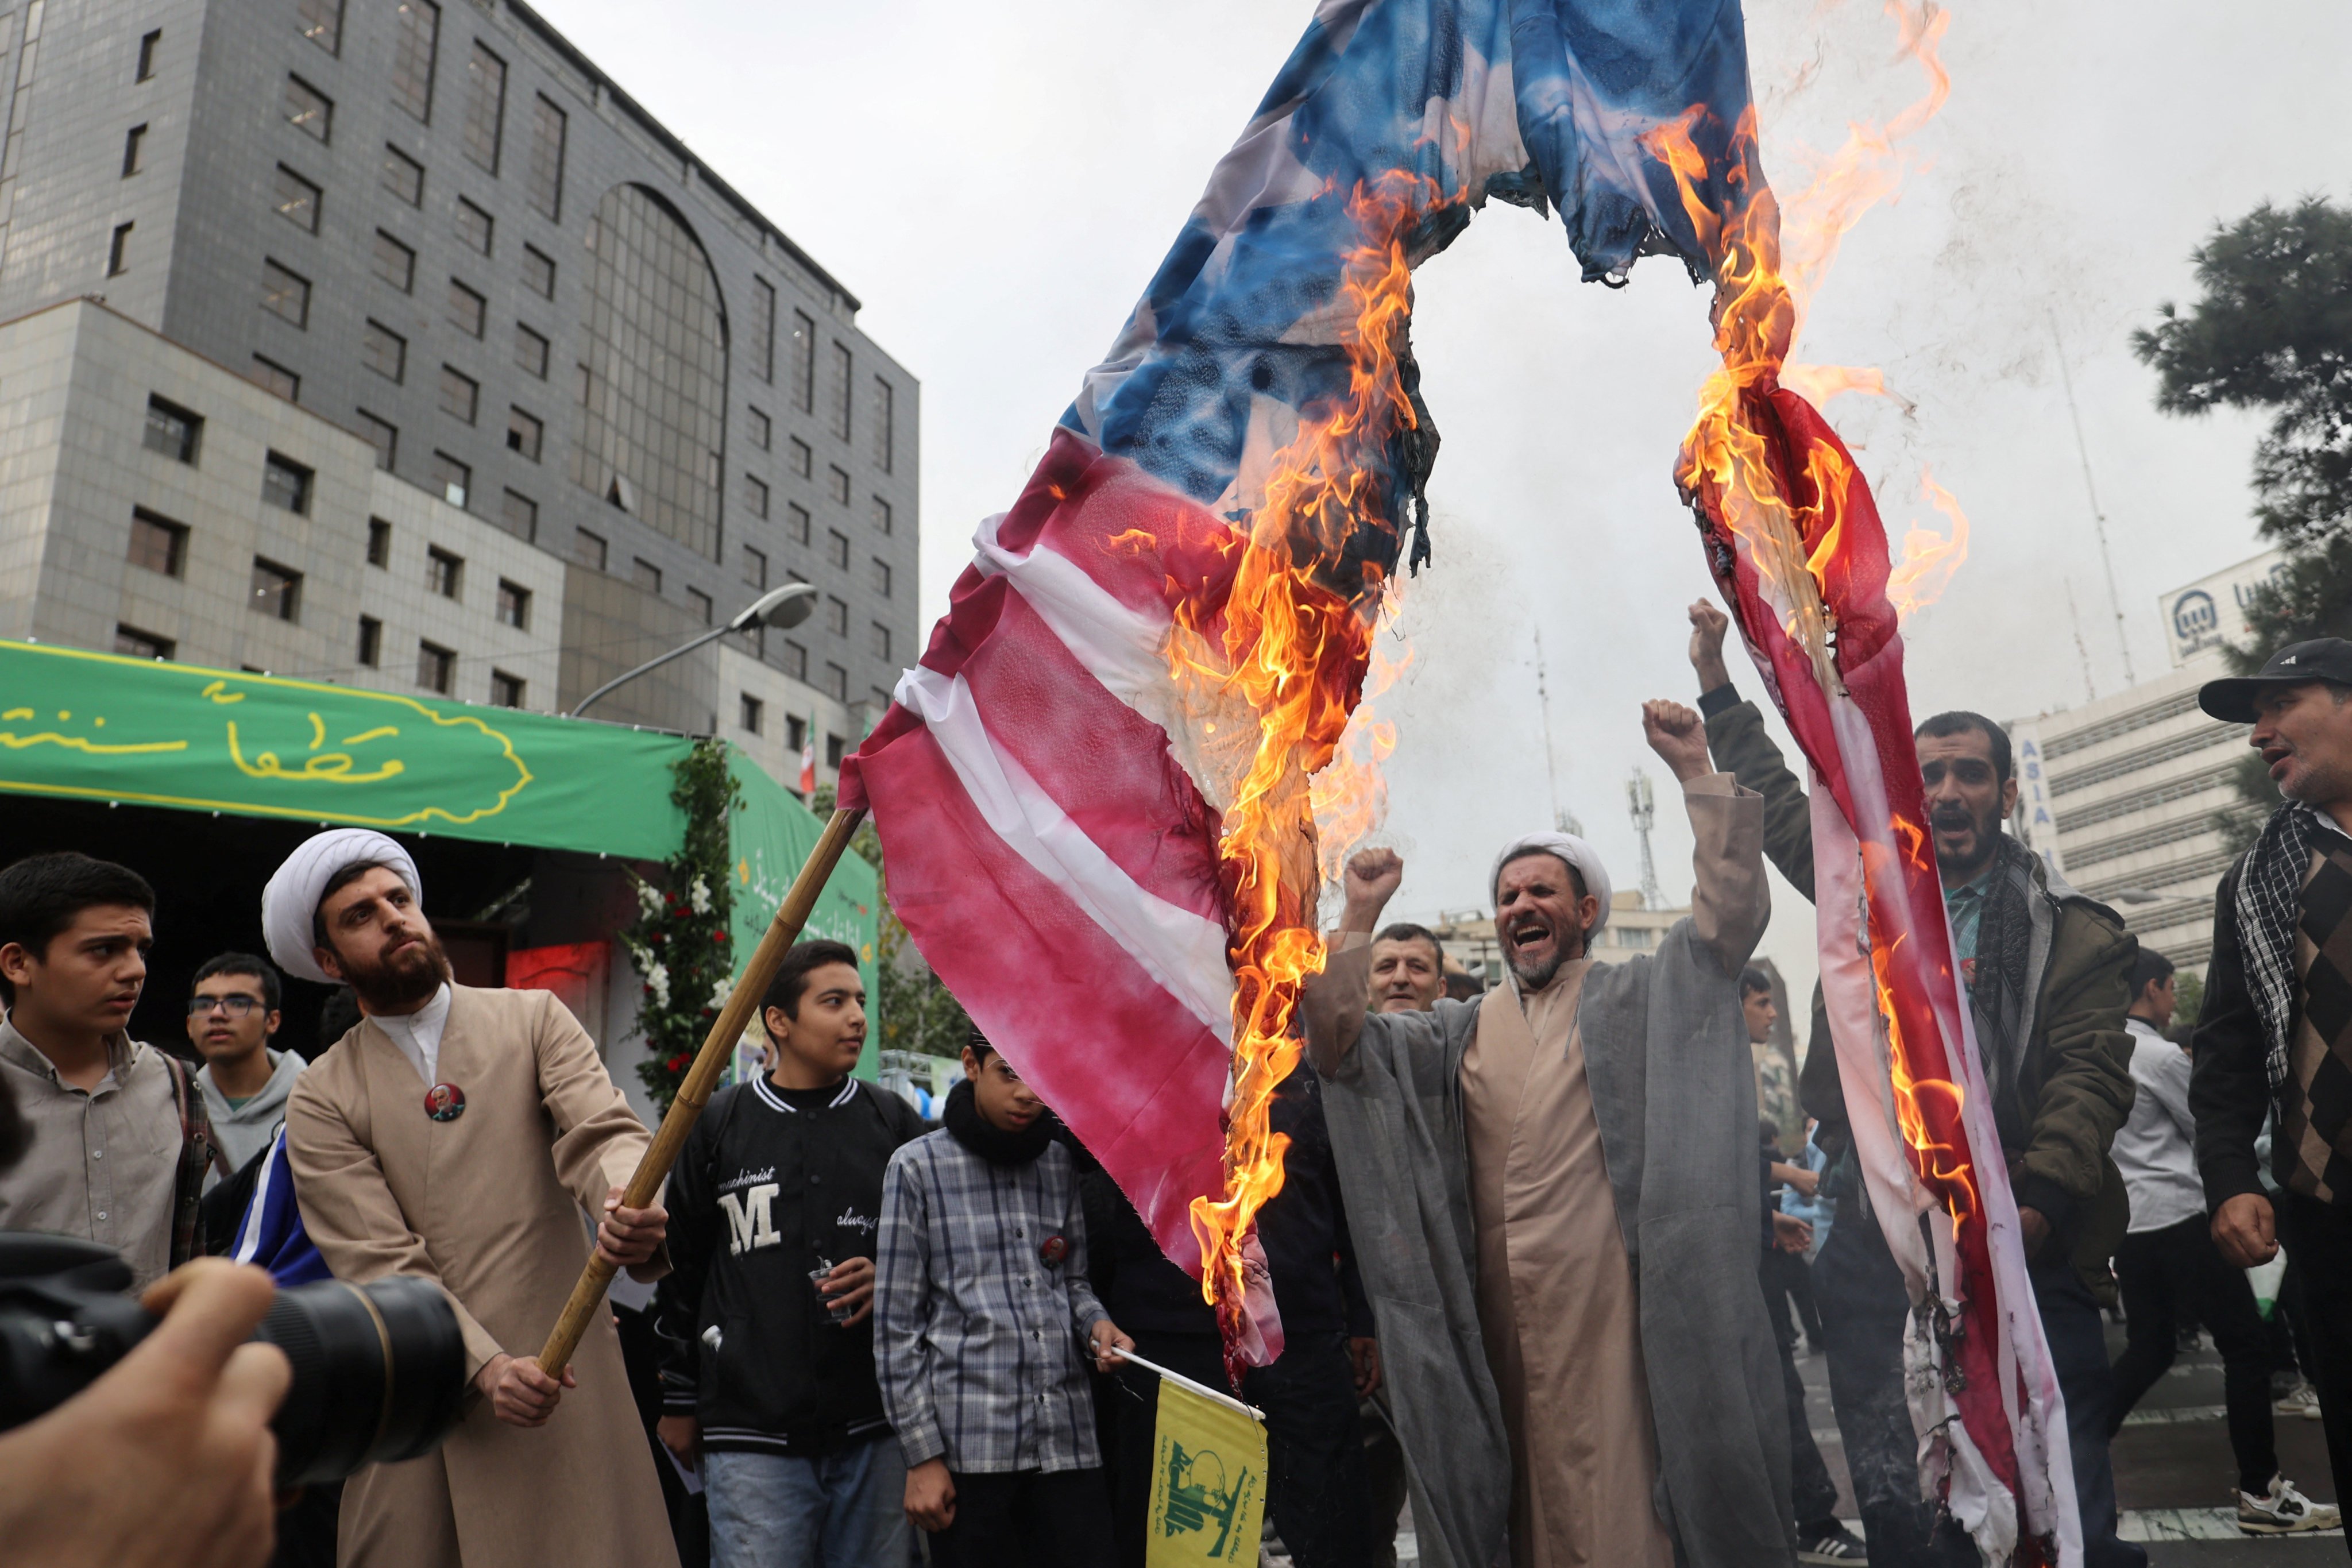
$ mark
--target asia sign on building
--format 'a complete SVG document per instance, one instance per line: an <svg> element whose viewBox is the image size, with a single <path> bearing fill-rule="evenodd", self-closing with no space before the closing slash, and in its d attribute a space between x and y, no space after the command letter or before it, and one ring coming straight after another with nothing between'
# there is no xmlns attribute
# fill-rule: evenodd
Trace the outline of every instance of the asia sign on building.
<svg viewBox="0 0 2352 1568"><path fill-rule="evenodd" d="M2271 551L2159 596L2159 609L2174 668L2180 668L2194 659L2217 654L2225 644L2242 642L2248 631L2246 606L2250 594L2268 582L2284 565L2280 552Z"/></svg>

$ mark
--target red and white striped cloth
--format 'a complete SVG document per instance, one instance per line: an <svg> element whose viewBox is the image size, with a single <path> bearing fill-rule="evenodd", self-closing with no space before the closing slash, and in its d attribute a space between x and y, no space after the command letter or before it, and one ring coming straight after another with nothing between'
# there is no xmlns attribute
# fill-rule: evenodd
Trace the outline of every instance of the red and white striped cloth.
<svg viewBox="0 0 2352 1568"><path fill-rule="evenodd" d="M1211 689L1181 684L1171 651L1184 625L1214 639L1245 537L1188 497L1063 427L1013 510L989 520L919 667L904 674L888 713L842 770L841 804L870 810L885 846L890 902L919 949L980 1028L1066 1121L1130 1198L1167 1256L1198 1277L1202 1258L1189 1214L1193 1198L1222 1195L1223 1121L1233 1033L1228 903L1219 878L1219 803L1257 742L1249 714L1223 712Z"/></svg>

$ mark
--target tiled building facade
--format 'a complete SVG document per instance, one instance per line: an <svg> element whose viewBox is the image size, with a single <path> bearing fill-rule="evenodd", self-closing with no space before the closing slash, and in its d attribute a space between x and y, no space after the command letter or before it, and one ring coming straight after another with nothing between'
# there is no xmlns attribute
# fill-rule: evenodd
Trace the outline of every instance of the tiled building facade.
<svg viewBox="0 0 2352 1568"><path fill-rule="evenodd" d="M318 479L310 532L256 540L320 592L357 567L309 553L391 510L455 510L509 538L539 583L524 701L557 709L793 577L820 587L817 613L801 626L677 663L599 703L599 717L719 732L788 760L813 723L820 769L871 720L915 647L918 384L855 326L858 301L524 5L507 0L30 0L0 13L0 84L9 129L0 160L0 320L85 294L273 395L237 422L257 440L289 402L354 437L378 474ZM277 659L328 679L375 681L355 626L309 627ZM84 605L92 626L148 614L130 589L113 609Z"/></svg>

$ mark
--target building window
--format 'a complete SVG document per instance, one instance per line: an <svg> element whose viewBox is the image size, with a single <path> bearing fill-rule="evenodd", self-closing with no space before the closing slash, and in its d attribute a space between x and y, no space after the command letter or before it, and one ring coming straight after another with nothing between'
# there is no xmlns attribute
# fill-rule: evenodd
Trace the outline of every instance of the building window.
<svg viewBox="0 0 2352 1568"><path fill-rule="evenodd" d="M599 572L607 570L608 546L604 538L586 529L578 529L575 534L575 557L581 563Z"/></svg>
<svg viewBox="0 0 2352 1568"><path fill-rule="evenodd" d="M756 736L763 731L764 704L761 700L748 693L741 693L740 700L739 724L742 730Z"/></svg>
<svg viewBox="0 0 2352 1568"><path fill-rule="evenodd" d="M126 178L141 173L143 165L143 144L150 127L142 123L131 128L126 134L124 153L121 174Z"/></svg>
<svg viewBox="0 0 2352 1568"><path fill-rule="evenodd" d="M389 563L394 527L388 521L373 517L368 523L366 560L370 565L384 569Z"/></svg>
<svg viewBox="0 0 2352 1568"><path fill-rule="evenodd" d="M873 459L876 467L884 473L892 472L895 427L895 391L890 382L877 376L874 382L873 399Z"/></svg>
<svg viewBox="0 0 2352 1568"><path fill-rule="evenodd" d="M399 0L395 7L395 29L391 90L394 102L421 122L429 122L440 11L434 0Z"/></svg>
<svg viewBox="0 0 2352 1568"><path fill-rule="evenodd" d="M107 274L110 278L127 271L128 261L127 251L134 224L126 222L114 227L110 239Z"/></svg>
<svg viewBox="0 0 2352 1568"><path fill-rule="evenodd" d="M714 625L714 604L709 595L698 589L689 587L684 591L690 612L697 616L704 626Z"/></svg>
<svg viewBox="0 0 2352 1568"><path fill-rule="evenodd" d="M814 384L815 355L815 324L811 317L796 310L793 313L793 326L790 347L792 377L791 392L793 406L802 413L814 413Z"/></svg>
<svg viewBox="0 0 2352 1568"><path fill-rule="evenodd" d="M745 479L746 506L754 518L764 520L770 516L770 489L763 481L753 476L746 475Z"/></svg>
<svg viewBox="0 0 2352 1568"><path fill-rule="evenodd" d="M765 552L746 545L742 551L742 581L756 591L763 591L768 587L769 559Z"/></svg>
<svg viewBox="0 0 2352 1568"><path fill-rule="evenodd" d="M448 322L467 335L478 339L485 334L487 303L484 297L453 278L449 284L446 313Z"/></svg>
<svg viewBox="0 0 2352 1568"><path fill-rule="evenodd" d="M839 665L827 663L821 689L836 701L845 702L847 678L846 670ZM844 745L839 736L828 735L827 766L838 768Z"/></svg>
<svg viewBox="0 0 2352 1568"><path fill-rule="evenodd" d="M529 590L509 580L500 579L498 585L495 616L501 623L516 629L528 630L531 595Z"/></svg>
<svg viewBox="0 0 2352 1568"><path fill-rule="evenodd" d="M763 451L772 449L772 426L769 416L756 407L747 407L746 411L750 437L754 447Z"/></svg>
<svg viewBox="0 0 2352 1568"><path fill-rule="evenodd" d="M316 234L320 226L321 193L319 186L281 163L276 168L274 203L278 214L306 233Z"/></svg>
<svg viewBox="0 0 2352 1568"><path fill-rule="evenodd" d="M608 192L596 207L586 236L588 276L582 318L583 392L571 461L572 480L593 495L608 499L624 478L635 494L628 510L653 529L708 559L718 560L727 369L727 341L717 280L704 249L672 207L645 187L628 184Z"/></svg>
<svg viewBox="0 0 2352 1568"><path fill-rule="evenodd" d="M398 432L395 426L364 410L357 410L357 417L360 423L360 433L368 439L374 449L376 468L388 472L394 470L396 461Z"/></svg>
<svg viewBox="0 0 2352 1568"><path fill-rule="evenodd" d="M797 754L806 744L809 731L807 721L796 715L787 715L785 725L785 742L788 749Z"/></svg>
<svg viewBox="0 0 2352 1568"><path fill-rule="evenodd" d="M849 348L836 342L833 346L835 382L833 390L831 413L833 432L836 438L845 441L851 439L854 361Z"/></svg>
<svg viewBox="0 0 2352 1568"><path fill-rule="evenodd" d="M776 297L773 286L767 280L755 275L752 280L751 304L749 338L751 373L762 383L773 382L774 334L776 310Z"/></svg>
<svg viewBox="0 0 2352 1568"><path fill-rule="evenodd" d="M449 504L462 509L466 507L470 491L471 470L469 466L445 452L436 450L433 456L429 488L440 494Z"/></svg>
<svg viewBox="0 0 2352 1568"><path fill-rule="evenodd" d="M152 79L156 72L162 33L160 28L143 34L139 45L134 80L142 82Z"/></svg>
<svg viewBox="0 0 2352 1568"><path fill-rule="evenodd" d="M314 473L310 468L273 451L266 454L263 492L264 500L299 515L308 515L310 511Z"/></svg>
<svg viewBox="0 0 2352 1568"><path fill-rule="evenodd" d="M163 660L173 659L176 646L172 639L118 623L113 649L118 654L133 658Z"/></svg>
<svg viewBox="0 0 2352 1568"><path fill-rule="evenodd" d="M564 111L543 94L535 96L530 160L526 181L528 198L534 209L551 222L560 221L562 186L565 150L567 119Z"/></svg>
<svg viewBox="0 0 2352 1568"><path fill-rule="evenodd" d="M142 509L134 509L127 560L131 563L169 577L179 578L184 574L188 531L186 526Z"/></svg>
<svg viewBox="0 0 2352 1568"><path fill-rule="evenodd" d="M298 0L298 24L303 36L332 56L339 53L343 0Z"/></svg>
<svg viewBox="0 0 2352 1568"><path fill-rule="evenodd" d="M782 663L785 673L796 679L805 680L807 672L807 657L805 648L796 642L787 639L783 645Z"/></svg>
<svg viewBox="0 0 2352 1568"><path fill-rule="evenodd" d="M877 496L871 499L871 519L877 532L887 536L892 532L893 523L893 510L889 501Z"/></svg>
<svg viewBox="0 0 2352 1568"><path fill-rule="evenodd" d="M454 233L462 244L486 257L492 252L494 221L490 214L461 196L456 203Z"/></svg>
<svg viewBox="0 0 2352 1568"><path fill-rule="evenodd" d="M290 569L257 556L253 561L248 605L250 608L276 619L290 622L297 620L301 575Z"/></svg>
<svg viewBox="0 0 2352 1568"><path fill-rule="evenodd" d="M470 426L476 422L478 402L478 384L454 367L445 364L440 374L439 387L439 405L442 411Z"/></svg>
<svg viewBox="0 0 2352 1568"><path fill-rule="evenodd" d="M545 337L528 326L517 323L514 348L514 362L518 367L539 379L545 380L548 373L550 344Z"/></svg>
<svg viewBox="0 0 2352 1568"><path fill-rule="evenodd" d="M663 575L659 567L640 557L633 560L632 581L638 587L656 595L661 591Z"/></svg>
<svg viewBox="0 0 2352 1568"><path fill-rule="evenodd" d="M829 531L827 540L827 557L831 564L837 569L847 570L849 556L849 542L846 536L837 531Z"/></svg>
<svg viewBox="0 0 2352 1568"><path fill-rule="evenodd" d="M878 597L888 598L892 592L892 569L887 562L876 558L871 561L871 579L873 590Z"/></svg>
<svg viewBox="0 0 2352 1568"><path fill-rule="evenodd" d="M362 359L369 368L397 384L404 379L405 340L383 324L371 319L365 322L362 334Z"/></svg>
<svg viewBox="0 0 2352 1568"><path fill-rule="evenodd" d="M467 61L468 96L464 138L467 158L494 176L499 173L507 71L506 63L477 40Z"/></svg>
<svg viewBox="0 0 2352 1568"><path fill-rule="evenodd" d="M524 706L526 684L522 678L495 669L491 672L489 701L491 705L519 710Z"/></svg>
<svg viewBox="0 0 2352 1568"><path fill-rule="evenodd" d="M461 596L464 559L437 546L429 546L427 553L425 585L430 593L456 601Z"/></svg>
<svg viewBox="0 0 2352 1568"><path fill-rule="evenodd" d="M507 438L507 447L535 463L541 459L543 434L542 422L519 407L510 407Z"/></svg>
<svg viewBox="0 0 2352 1568"><path fill-rule="evenodd" d="M554 295L556 269L553 260L533 247L527 245L523 247L523 282L532 292L551 300Z"/></svg>
<svg viewBox="0 0 2352 1568"><path fill-rule="evenodd" d="M415 256L413 249L385 231L379 230L375 233L373 250L373 267L376 277L404 293L413 292Z"/></svg>
<svg viewBox="0 0 2352 1568"><path fill-rule="evenodd" d="M204 420L199 416L152 394L148 402L142 446L180 463L194 465L196 461Z"/></svg>
<svg viewBox="0 0 2352 1568"><path fill-rule="evenodd" d="M528 542L535 540L538 511L537 502L509 488L503 494L501 510L501 522L508 531Z"/></svg>
<svg viewBox="0 0 2352 1568"><path fill-rule="evenodd" d="M331 137L332 103L323 93L298 77L289 76L287 80L282 103L282 114L287 122L321 143L329 142Z"/></svg>
<svg viewBox="0 0 2352 1568"><path fill-rule="evenodd" d="M455 684L456 654L451 650L425 641L419 642L416 684L421 688L444 696L449 695Z"/></svg>
<svg viewBox="0 0 2352 1568"><path fill-rule="evenodd" d="M891 633L888 627L879 623L873 623L870 627L870 645L872 656L877 659L887 660L891 656Z"/></svg>
<svg viewBox="0 0 2352 1568"><path fill-rule="evenodd" d="M848 474L839 467L829 468L827 488L834 500L844 507L849 504L850 484Z"/></svg>
<svg viewBox="0 0 2352 1568"><path fill-rule="evenodd" d="M253 356L249 378L266 390L289 401L299 401L300 377L293 371L258 353Z"/></svg>
<svg viewBox="0 0 2352 1568"><path fill-rule="evenodd" d="M806 546L811 541L811 517L807 510L796 503L787 503L786 533L793 542Z"/></svg>
<svg viewBox="0 0 2352 1568"><path fill-rule="evenodd" d="M808 445L796 437L788 440L788 457L790 468L798 477L804 479L811 479L813 471L813 453Z"/></svg>
<svg viewBox="0 0 2352 1568"><path fill-rule="evenodd" d="M846 638L848 632L848 608L845 601L828 595L825 603L826 623L828 631L836 637ZM837 697L842 694L835 692Z"/></svg>
<svg viewBox="0 0 2352 1568"><path fill-rule="evenodd" d="M412 207L421 207L424 190L425 172L422 164L394 147L386 144L381 172L381 182L384 188Z"/></svg>
<svg viewBox="0 0 2352 1568"><path fill-rule="evenodd" d="M356 661L361 667L373 668L380 666L383 624L376 617L362 616L358 618Z"/></svg>
<svg viewBox="0 0 2352 1568"><path fill-rule="evenodd" d="M311 286L309 280L270 259L265 259L261 307L299 328L307 328Z"/></svg>

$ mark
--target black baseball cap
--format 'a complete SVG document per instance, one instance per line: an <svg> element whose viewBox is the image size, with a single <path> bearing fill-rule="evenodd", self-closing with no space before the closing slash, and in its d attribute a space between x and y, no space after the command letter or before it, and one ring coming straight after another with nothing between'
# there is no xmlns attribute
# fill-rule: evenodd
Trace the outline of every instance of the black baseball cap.
<svg viewBox="0 0 2352 1568"><path fill-rule="evenodd" d="M2251 723L2256 721L2255 700L2263 691L2326 681L2352 688L2352 643L2341 638L2325 637L2288 645L2275 651L2256 675L2219 679L2204 684L2199 690L2199 706L2210 716L2228 722Z"/></svg>

